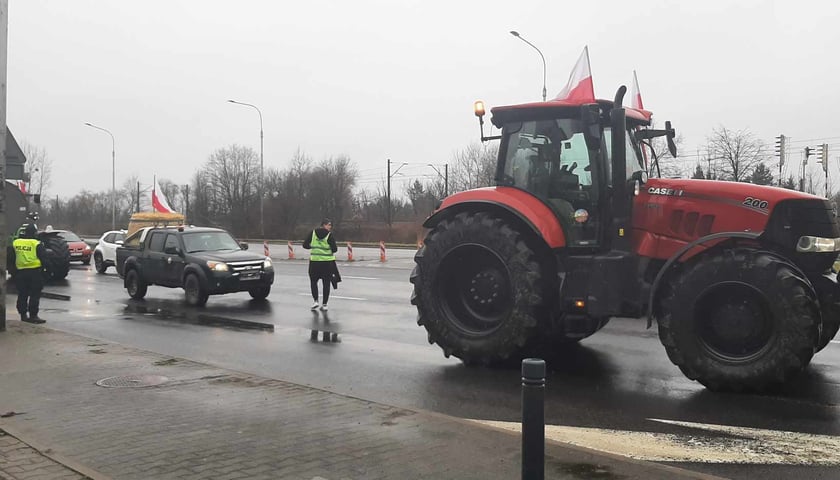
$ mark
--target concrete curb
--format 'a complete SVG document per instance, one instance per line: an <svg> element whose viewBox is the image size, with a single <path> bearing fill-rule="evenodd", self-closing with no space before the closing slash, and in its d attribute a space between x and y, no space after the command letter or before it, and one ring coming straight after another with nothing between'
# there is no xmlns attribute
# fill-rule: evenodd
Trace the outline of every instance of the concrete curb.
<svg viewBox="0 0 840 480"><path fill-rule="evenodd" d="M0 422L0 430L24 444L35 450L41 455L75 472L92 480L112 480L112 478L53 451L52 449L41 444L36 440L34 440L21 431L5 422Z"/></svg>

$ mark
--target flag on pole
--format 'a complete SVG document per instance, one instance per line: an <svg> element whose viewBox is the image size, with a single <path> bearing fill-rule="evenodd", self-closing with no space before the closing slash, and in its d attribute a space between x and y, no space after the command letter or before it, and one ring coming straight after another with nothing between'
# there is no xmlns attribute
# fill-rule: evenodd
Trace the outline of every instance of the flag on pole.
<svg viewBox="0 0 840 480"><path fill-rule="evenodd" d="M644 110L644 108L641 95L637 78L636 72L634 69L633 74L633 80L631 90L631 107L640 110Z"/></svg>
<svg viewBox="0 0 840 480"><path fill-rule="evenodd" d="M633 78L631 88L631 107L638 110L643 111L644 109L643 103L638 82L636 71L634 69L633 74ZM645 167L648 168L648 155L647 146L642 143L640 145L644 160ZM637 128L638 131L641 128Z"/></svg>
<svg viewBox="0 0 840 480"><path fill-rule="evenodd" d="M554 99L562 101L567 101L571 103L593 103L596 101L594 93L594 89L587 46L583 51L572 71L567 84Z"/></svg>
<svg viewBox="0 0 840 480"><path fill-rule="evenodd" d="M169 205L155 177L154 184L152 194L152 202L153 210L157 212L164 213L175 213L173 209Z"/></svg>
<svg viewBox="0 0 840 480"><path fill-rule="evenodd" d="M27 194L26 183L22 180L18 180L17 183L17 185L19 189L23 194Z"/></svg>

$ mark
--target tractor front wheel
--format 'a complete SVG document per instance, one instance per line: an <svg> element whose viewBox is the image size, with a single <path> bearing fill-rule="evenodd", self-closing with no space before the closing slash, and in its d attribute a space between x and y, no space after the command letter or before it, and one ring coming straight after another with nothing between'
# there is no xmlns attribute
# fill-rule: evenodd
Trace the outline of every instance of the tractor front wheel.
<svg viewBox="0 0 840 480"><path fill-rule="evenodd" d="M430 343L437 343L447 357L452 354L469 364L490 364L505 360L517 353L537 334L538 313L542 304L543 283L540 265L534 252L524 241L521 234L505 221L485 213L461 213L450 219L444 220L433 229L415 257L416 266L410 278L415 287L411 302L418 307L418 324L426 328Z"/></svg>
<svg viewBox="0 0 840 480"><path fill-rule="evenodd" d="M670 359L688 378L696 380L712 390L729 391L762 391L783 383L803 369L811 361L820 333L820 314L816 295L812 286L789 261L773 253L743 248L724 250L694 262L665 288L658 315L659 335Z"/></svg>

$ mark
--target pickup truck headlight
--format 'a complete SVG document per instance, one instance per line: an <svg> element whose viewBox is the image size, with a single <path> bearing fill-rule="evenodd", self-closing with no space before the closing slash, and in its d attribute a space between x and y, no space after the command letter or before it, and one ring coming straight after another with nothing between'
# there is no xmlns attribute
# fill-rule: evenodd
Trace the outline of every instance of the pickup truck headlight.
<svg viewBox="0 0 840 480"><path fill-rule="evenodd" d="M211 270L219 272L225 272L229 270L229 268L227 264L223 262L209 261L207 261L207 265Z"/></svg>
<svg viewBox="0 0 840 480"><path fill-rule="evenodd" d="M798 241L796 248L797 252L805 252L818 253L835 252L840 251L840 238L829 238L809 236L801 236Z"/></svg>
<svg viewBox="0 0 840 480"><path fill-rule="evenodd" d="M264 260L263 265L263 269L267 269L272 267L272 262L270 258L268 257L267 256Z"/></svg>

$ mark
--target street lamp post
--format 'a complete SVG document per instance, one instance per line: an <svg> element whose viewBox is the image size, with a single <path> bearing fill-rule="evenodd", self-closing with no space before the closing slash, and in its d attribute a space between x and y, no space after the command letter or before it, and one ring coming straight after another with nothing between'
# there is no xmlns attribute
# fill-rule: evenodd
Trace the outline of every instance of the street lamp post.
<svg viewBox="0 0 840 480"><path fill-rule="evenodd" d="M253 108L258 112L260 123L260 178L258 183L260 214L260 229L263 240L265 240L263 198L264 168L263 147L263 121L261 112L259 108L252 104L232 100L228 100L228 102L240 105L248 106Z"/></svg>
<svg viewBox="0 0 840 480"><path fill-rule="evenodd" d="M448 163L444 165L444 174L442 174L434 164L426 164L435 170L438 175L444 178L444 197L448 197Z"/></svg>
<svg viewBox="0 0 840 480"><path fill-rule="evenodd" d="M103 131L107 133L111 136L112 142L112 188L111 192L112 214L112 230L116 230L115 213L115 146L115 142L113 134L108 130L102 127L86 122L85 125Z"/></svg>
<svg viewBox="0 0 840 480"><path fill-rule="evenodd" d="M530 42L524 38L516 31L510 31L510 34L521 40L536 50L539 54L542 60L543 66L543 84L542 95L543 101L546 101L547 92L546 87L546 64L545 59L542 52L534 45Z"/></svg>

